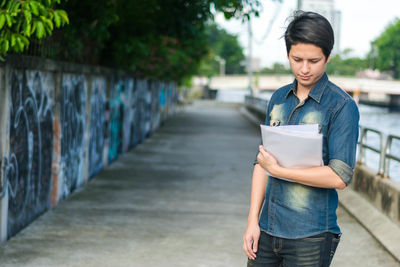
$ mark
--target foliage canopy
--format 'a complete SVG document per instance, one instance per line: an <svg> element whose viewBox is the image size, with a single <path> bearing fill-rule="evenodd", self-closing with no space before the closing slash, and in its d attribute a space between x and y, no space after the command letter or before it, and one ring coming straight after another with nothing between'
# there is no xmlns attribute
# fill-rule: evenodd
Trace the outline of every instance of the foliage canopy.
<svg viewBox="0 0 400 267"><path fill-rule="evenodd" d="M226 61L225 62L225 74L239 74L244 72L244 68L243 63L245 59L243 52L243 48L238 41L237 36L227 33L225 30L221 29L214 23L208 23L206 26L205 33L208 39L207 41L209 49L208 53L202 60L200 65L199 74L209 77L220 73L220 65L222 60Z"/></svg>
<svg viewBox="0 0 400 267"><path fill-rule="evenodd" d="M372 47L376 49L376 54L371 51L370 55L375 63L375 67L383 71L391 71L395 79L400 79L400 19L398 19L391 24L390 24L380 36L372 42Z"/></svg>
<svg viewBox="0 0 400 267"><path fill-rule="evenodd" d="M348 49L341 54L342 55L339 54L331 56L331 59L327 66L326 70L327 74L337 75L344 76L355 76L358 72L368 68L368 63L367 59L364 59L356 57L349 57L348 54L352 51Z"/></svg>
<svg viewBox="0 0 400 267"><path fill-rule="evenodd" d="M117 0L98 0L94 1L68 0L4 0L0 12L0 26L3 19L6 23L11 19L11 28L7 24L8 33L2 33L0 41L1 52L6 53L8 47L14 47L13 52L20 52L26 49L31 35L35 32L37 39L48 37L41 45L50 45L52 52L41 56L87 64L99 64L134 72L136 75L152 78L181 81L197 72L201 59L209 53L206 25L213 17L216 12L223 12L226 18L240 18L245 20L261 11L261 0ZM69 22L65 28L53 30L53 26L60 27ZM11 39L16 37L17 42L17 47ZM15 13L9 17L7 12ZM53 9L56 3L59 9ZM28 14L27 10L31 12L31 18Z"/></svg>
<svg viewBox="0 0 400 267"><path fill-rule="evenodd" d="M0 4L0 56L1 58L9 52L21 52L28 48L30 42L29 38L33 37L40 39L52 34L54 28L59 28L70 22L66 12L61 9L54 9L55 4L60 4L60 0L2 0Z"/></svg>

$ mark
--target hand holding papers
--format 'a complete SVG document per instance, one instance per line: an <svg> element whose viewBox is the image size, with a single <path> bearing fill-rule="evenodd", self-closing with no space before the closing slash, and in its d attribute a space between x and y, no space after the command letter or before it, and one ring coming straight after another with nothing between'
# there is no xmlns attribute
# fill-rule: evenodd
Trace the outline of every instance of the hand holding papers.
<svg viewBox="0 0 400 267"><path fill-rule="evenodd" d="M323 166L322 155L322 134L318 134L318 124L313 124L311 125L290 125L274 127L262 125L261 126L262 139L264 148L276 158L280 166L287 168L305 168L319 166Z"/></svg>

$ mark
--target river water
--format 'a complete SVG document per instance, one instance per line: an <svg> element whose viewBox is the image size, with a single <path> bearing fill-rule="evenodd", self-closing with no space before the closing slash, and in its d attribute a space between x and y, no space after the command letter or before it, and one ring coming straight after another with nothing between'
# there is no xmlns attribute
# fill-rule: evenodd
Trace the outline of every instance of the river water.
<svg viewBox="0 0 400 267"><path fill-rule="evenodd" d="M381 131L386 136L390 134L393 135L400 136L400 111L391 111L387 108L369 106L360 104L359 106L360 116L360 126L371 128ZM229 102L240 103L244 102L245 95L249 94L249 90L219 90L216 96L216 100L222 102ZM376 171L379 169L379 155L372 151L366 150L365 159L367 166ZM392 180L400 183L400 163L390 159L389 164L389 175ZM378 135L371 132L367 134L367 144L374 147L379 148L380 140ZM394 140L392 144L392 154L400 158L400 141ZM261 92L258 97L268 100L272 94L272 92ZM357 158L359 153L357 152Z"/></svg>

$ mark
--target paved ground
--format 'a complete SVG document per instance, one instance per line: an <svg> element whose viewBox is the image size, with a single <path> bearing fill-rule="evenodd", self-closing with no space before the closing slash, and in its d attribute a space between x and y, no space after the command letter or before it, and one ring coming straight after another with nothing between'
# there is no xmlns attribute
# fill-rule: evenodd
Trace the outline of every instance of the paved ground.
<svg viewBox="0 0 400 267"><path fill-rule="evenodd" d="M45 214L0 248L0 266L187 266L245 266L246 259L241 250L242 235L246 225L250 188L251 163L259 142L259 131L233 108L222 105L216 106L209 102L198 102L170 120L150 138L107 168L84 188ZM398 266L397 262L350 216L342 208L338 211L343 234L333 265L342 267L364 266Z"/></svg>

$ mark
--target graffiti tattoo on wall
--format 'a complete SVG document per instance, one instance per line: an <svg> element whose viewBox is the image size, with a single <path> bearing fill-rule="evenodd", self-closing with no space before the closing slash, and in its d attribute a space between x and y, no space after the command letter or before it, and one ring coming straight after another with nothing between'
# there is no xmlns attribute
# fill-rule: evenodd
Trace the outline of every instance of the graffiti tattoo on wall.
<svg viewBox="0 0 400 267"><path fill-rule="evenodd" d="M151 85L151 101L152 99L151 108L151 116L152 114L151 123L152 121L151 130L152 132L156 130L160 125L161 121L160 110L160 101L159 96L160 86L161 88L163 84L162 82L154 81Z"/></svg>
<svg viewBox="0 0 400 267"><path fill-rule="evenodd" d="M54 85L50 75L44 73L27 71L13 70L10 75L11 87L10 116L9 149L9 153L4 159L5 190L8 190L9 199L8 218L8 236L12 236L39 215L50 207L50 198L52 170L53 128L53 100L48 93Z"/></svg>
<svg viewBox="0 0 400 267"><path fill-rule="evenodd" d="M59 101L60 99L60 113L61 135L61 158L60 167L63 184L62 192L64 196L68 195L84 182L84 173L85 155L84 136L86 121L86 86L84 76L80 75L75 75L65 74L62 78L62 86Z"/></svg>
<svg viewBox="0 0 400 267"><path fill-rule="evenodd" d="M122 80L117 80L113 83L112 87L109 102L110 115L109 130L109 140L108 161L109 163L115 160L122 151L122 127L124 106L122 100L125 88L124 84Z"/></svg>
<svg viewBox="0 0 400 267"><path fill-rule="evenodd" d="M130 142L130 147L134 147L136 145L141 141L140 122L140 109L139 105L140 87L143 80L135 80L135 82L132 93L132 98L131 102L132 112L131 133Z"/></svg>
<svg viewBox="0 0 400 267"><path fill-rule="evenodd" d="M134 80L131 78L127 78L124 82L124 88L125 86L124 94L122 100L124 108L123 110L122 133L122 151L123 153L127 152L131 145L130 146L131 137L133 130L134 103L133 94Z"/></svg>
<svg viewBox="0 0 400 267"><path fill-rule="evenodd" d="M105 137L105 118L106 114L105 112L106 100L105 89L106 83L105 79L101 78L93 79L90 102L91 104L90 129L89 138L89 177L91 177L98 173L102 169L103 165L104 135Z"/></svg>

